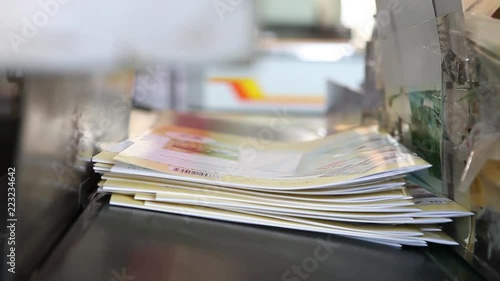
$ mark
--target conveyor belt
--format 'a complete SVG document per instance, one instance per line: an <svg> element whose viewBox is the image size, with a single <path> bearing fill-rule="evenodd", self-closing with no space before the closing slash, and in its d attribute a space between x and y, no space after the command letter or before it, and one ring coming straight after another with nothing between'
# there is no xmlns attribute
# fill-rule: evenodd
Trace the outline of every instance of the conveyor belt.
<svg viewBox="0 0 500 281"><path fill-rule="evenodd" d="M261 281L339 280L373 280L394 281L424 280L429 281L482 280L465 261L461 259L449 248L437 246L426 248L410 248L398 249L335 236L237 224L110 206L102 200L86 210L66 236L48 258L34 280L67 281L93 280L114 281L161 281L165 280L186 281L211 280L218 281L257 280Z"/></svg>

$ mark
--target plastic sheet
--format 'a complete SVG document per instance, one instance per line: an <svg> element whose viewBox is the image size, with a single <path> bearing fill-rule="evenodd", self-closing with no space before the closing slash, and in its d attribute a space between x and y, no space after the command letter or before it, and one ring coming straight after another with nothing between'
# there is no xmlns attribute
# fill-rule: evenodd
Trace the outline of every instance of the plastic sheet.
<svg viewBox="0 0 500 281"><path fill-rule="evenodd" d="M433 165L429 172L418 174L419 178L436 190L443 193L477 214L472 221L458 220L448 232L461 243L468 257L482 265L488 276L500 276L496 265L500 264L500 74L500 21L490 17L464 12L446 12L446 7L435 1L420 1L419 7L404 5L400 11L391 11L390 23L384 24L379 20L376 42L377 85L383 89L385 96L385 111L381 122L382 127L396 136L399 140ZM377 18L391 7L382 3L389 1L379 0ZM429 5L434 5L438 17L429 18ZM472 5L470 10L495 11L489 5L486 10Z"/></svg>

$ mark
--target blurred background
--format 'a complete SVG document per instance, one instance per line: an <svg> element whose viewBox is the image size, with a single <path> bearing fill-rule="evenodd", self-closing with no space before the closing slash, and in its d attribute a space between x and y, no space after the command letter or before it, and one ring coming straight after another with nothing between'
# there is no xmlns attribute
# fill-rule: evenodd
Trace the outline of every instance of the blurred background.
<svg viewBox="0 0 500 281"><path fill-rule="evenodd" d="M371 38L375 12L375 1L369 0L356 1L338 0L318 0L312 1L290 0L261 0L256 2L255 49L250 62L230 63L221 63L208 66L201 70L197 67L193 69L163 68L169 74L155 89L147 90L147 86L141 85L151 80L152 72L138 73L134 95L134 105L145 108L160 109L175 108L185 110L191 109L204 110L244 111L270 111L279 107L285 107L294 112L317 114L326 112L327 104L328 81L334 81L352 89L359 89L363 83L365 74L364 51L367 41ZM238 7L234 7L227 0L213 3L222 19L238 12Z"/></svg>

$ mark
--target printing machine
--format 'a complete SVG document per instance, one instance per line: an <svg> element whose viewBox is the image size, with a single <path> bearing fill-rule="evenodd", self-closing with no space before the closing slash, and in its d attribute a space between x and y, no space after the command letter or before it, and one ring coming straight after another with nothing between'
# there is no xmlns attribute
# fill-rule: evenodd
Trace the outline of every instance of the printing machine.
<svg viewBox="0 0 500 281"><path fill-rule="evenodd" d="M481 214L468 221L457 221L449 231L462 245L455 248L436 246L397 249L336 236L230 223L109 206L107 196L96 193L98 178L91 169L91 157L107 146L161 122L253 136L275 113L260 113L256 115L197 111L202 81L201 67L221 63L244 63L251 60L255 52L255 9L253 1L209 0L82 1L56 0L39 1L19 0L4 3L0 15L0 58L1 124L2 176L12 166L16 171L16 217L15 274L8 272L8 234L2 236L1 280L61 281L94 280L116 281L131 280L373 280L500 280L500 243L498 237L499 212L492 206L467 206ZM430 135L431 131L411 118L418 115L403 104L415 102L421 92L444 89L450 98L452 92L483 83L479 76L464 76L461 80L442 69L446 66L462 67L458 72L479 68L465 56L463 64L442 63L444 36L449 40L450 54L457 55L456 46L464 43L443 27L463 23L464 11L476 9L491 16L500 6L496 1L480 1L473 4L457 1L391 1L377 0L377 21L389 17L387 23L378 25L367 55L367 77L361 93L328 82L328 114L312 117L291 117L291 128L275 136L279 140L312 140L340 129L371 122L366 117L376 118L382 128L392 133L439 169L435 174L422 175L433 187L465 205L473 199L459 197L456 192L468 161L459 160L453 148L467 137L468 129L453 127L455 131L431 135L441 149L429 152L424 144L415 141L419 133ZM168 77L170 95L176 99L169 112L147 112L131 108L136 71L153 73L151 79ZM310 272L300 272L295 269L320 246L329 256ZM479 108L493 113L499 104L498 77L485 77L493 98ZM443 113L444 118L452 118L454 110L443 97L436 105L453 113ZM472 31L471 35L486 36L482 31L490 26L488 22ZM497 56L484 65L499 70ZM7 221L6 206L2 205L2 223ZM484 56L495 57L491 52L479 48ZM2 188L1 198L7 198L7 188ZM6 187L9 175L0 178ZM462 101L454 96L454 104Z"/></svg>

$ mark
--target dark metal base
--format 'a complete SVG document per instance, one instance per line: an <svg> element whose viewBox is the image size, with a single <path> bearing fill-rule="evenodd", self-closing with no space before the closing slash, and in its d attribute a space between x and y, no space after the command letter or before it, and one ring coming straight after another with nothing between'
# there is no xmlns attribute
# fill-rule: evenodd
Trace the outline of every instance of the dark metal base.
<svg viewBox="0 0 500 281"><path fill-rule="evenodd" d="M78 281L82 280L125 281L172 280L181 281L214 280L218 281L257 280L284 280L289 281L312 280L376 280L391 281L424 280L428 281L483 280L472 268L449 248L438 246L398 249L336 236L238 224L118 207L108 206L105 198L90 205L34 277L32 281Z"/></svg>

